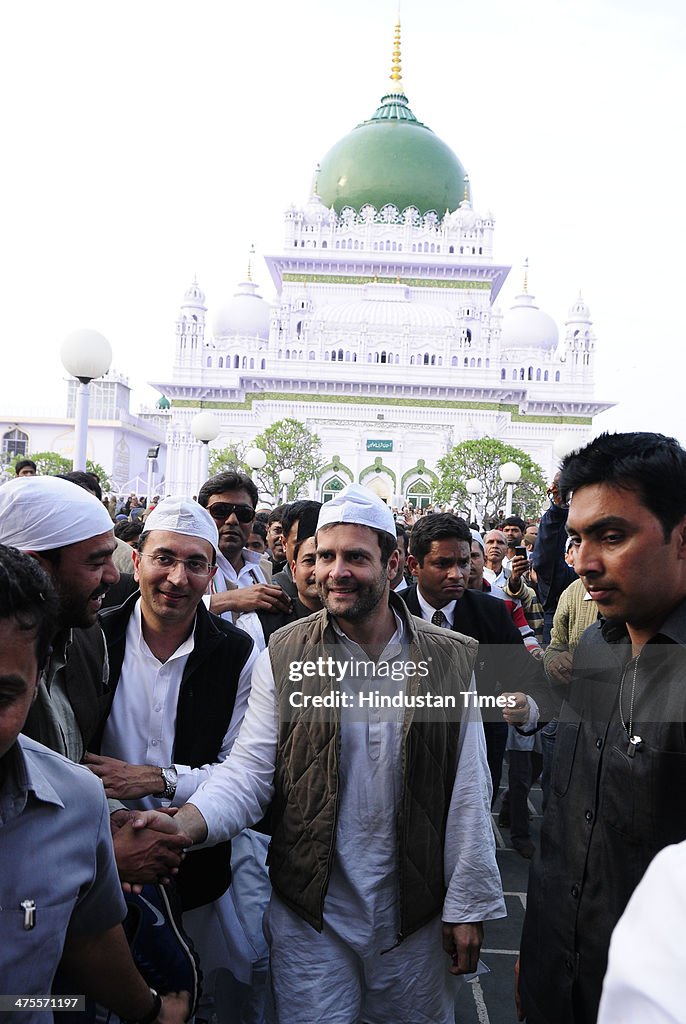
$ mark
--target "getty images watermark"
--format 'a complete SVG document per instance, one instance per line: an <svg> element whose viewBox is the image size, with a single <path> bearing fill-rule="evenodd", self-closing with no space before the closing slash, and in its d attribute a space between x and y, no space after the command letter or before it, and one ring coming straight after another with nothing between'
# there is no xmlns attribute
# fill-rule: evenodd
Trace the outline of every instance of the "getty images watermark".
<svg viewBox="0 0 686 1024"><path fill-rule="evenodd" d="M294 713L306 709L340 709L360 712L414 709L453 712L458 718L465 709L491 710L501 714L503 709L516 707L516 698L511 694L480 694L470 687L471 679L460 679L456 673L445 679L445 665L439 671L430 658L416 661L408 657L374 660L345 659L323 654L311 660L291 661L288 666L288 680L296 686L288 691L288 702ZM440 686L431 685L439 674L443 677Z"/></svg>

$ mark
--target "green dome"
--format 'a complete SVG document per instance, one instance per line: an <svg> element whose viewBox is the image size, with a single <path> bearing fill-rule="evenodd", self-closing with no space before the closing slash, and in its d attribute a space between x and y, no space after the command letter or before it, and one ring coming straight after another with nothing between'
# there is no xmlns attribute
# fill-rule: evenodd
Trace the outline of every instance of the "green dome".
<svg viewBox="0 0 686 1024"><path fill-rule="evenodd" d="M434 209L441 217L446 209L455 210L465 197L465 170L451 149L425 125L418 121L410 109L404 93L396 92L384 96L372 118L360 124L330 149L321 162L317 183L317 191L323 203L339 212L347 205L357 210L368 203L380 210L385 204L393 204L401 211L410 206L416 206L421 214Z"/></svg>

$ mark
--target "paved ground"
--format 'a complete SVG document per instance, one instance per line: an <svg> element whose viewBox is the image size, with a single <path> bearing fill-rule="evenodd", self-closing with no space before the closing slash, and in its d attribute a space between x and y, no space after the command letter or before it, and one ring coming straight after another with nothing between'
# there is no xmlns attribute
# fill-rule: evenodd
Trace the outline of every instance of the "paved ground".
<svg viewBox="0 0 686 1024"><path fill-rule="evenodd" d="M490 973L479 977L474 982L464 985L456 1001L455 1024L516 1024L517 1020L513 995L513 967L519 947L519 941L526 903L527 882L530 862L524 859L511 847L509 830L497 828L497 809L493 817L497 849L497 857L503 883L508 914L506 919L487 924L481 958L490 969ZM540 826L541 792L537 783L530 795L531 827L532 840L537 843Z"/></svg>

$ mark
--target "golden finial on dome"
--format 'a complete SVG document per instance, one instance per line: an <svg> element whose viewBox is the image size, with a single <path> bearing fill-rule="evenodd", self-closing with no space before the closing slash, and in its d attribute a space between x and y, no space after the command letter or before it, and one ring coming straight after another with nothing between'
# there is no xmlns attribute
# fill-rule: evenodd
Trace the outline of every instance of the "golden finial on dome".
<svg viewBox="0 0 686 1024"><path fill-rule="evenodd" d="M469 175L465 173L464 182L464 201L470 201L470 186Z"/></svg>
<svg viewBox="0 0 686 1024"><path fill-rule="evenodd" d="M400 17L398 13L398 18L395 26L391 73L390 76L391 81L396 84L394 91L402 93L404 92L402 81L401 62L401 28Z"/></svg>
<svg viewBox="0 0 686 1024"><path fill-rule="evenodd" d="M528 256L524 261L524 268L523 291L524 294L528 294Z"/></svg>
<svg viewBox="0 0 686 1024"><path fill-rule="evenodd" d="M253 242L250 248L248 261L247 274L247 281L252 283L252 258L255 254L255 247Z"/></svg>
<svg viewBox="0 0 686 1024"><path fill-rule="evenodd" d="M312 192L312 196L318 196L318 182L320 171L320 164L316 163L313 179Z"/></svg>

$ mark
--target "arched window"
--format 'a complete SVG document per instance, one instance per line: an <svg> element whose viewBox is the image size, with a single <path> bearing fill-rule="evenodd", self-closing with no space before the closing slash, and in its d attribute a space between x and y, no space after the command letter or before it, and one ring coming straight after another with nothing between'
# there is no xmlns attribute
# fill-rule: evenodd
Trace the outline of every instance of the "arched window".
<svg viewBox="0 0 686 1024"><path fill-rule="evenodd" d="M314 350L310 350L309 353L309 359L311 360L315 360L315 352Z"/></svg>
<svg viewBox="0 0 686 1024"><path fill-rule="evenodd" d="M208 356L207 359L206 364L207 368L211 368L212 366L212 360L211 356Z"/></svg>
<svg viewBox="0 0 686 1024"><path fill-rule="evenodd" d="M252 369L254 369L254 358L250 358L249 364L249 368Z"/></svg>
<svg viewBox="0 0 686 1024"><path fill-rule="evenodd" d="M528 380L533 380L533 367L529 366L527 376Z"/></svg>
<svg viewBox="0 0 686 1024"><path fill-rule="evenodd" d="M537 368L536 373L536 381L540 381L541 379L541 369L539 368Z"/></svg>
<svg viewBox="0 0 686 1024"><path fill-rule="evenodd" d="M302 321L298 321L296 325L296 335L299 339L302 335L303 329L303 323Z"/></svg>
<svg viewBox="0 0 686 1024"><path fill-rule="evenodd" d="M546 369L546 371L544 371L544 382L547 382L549 379L549 373Z"/></svg>
<svg viewBox="0 0 686 1024"><path fill-rule="evenodd" d="M322 501L325 502L332 500L339 493L344 489L345 485L343 481L338 476L334 476L327 481L322 486Z"/></svg>
<svg viewBox="0 0 686 1024"><path fill-rule="evenodd" d="M266 363L264 359L263 360L262 358L260 367L263 371L266 367Z"/></svg>
<svg viewBox="0 0 686 1024"><path fill-rule="evenodd" d="M343 361L344 357L343 349L339 347L338 354L338 361Z"/></svg>
<svg viewBox="0 0 686 1024"><path fill-rule="evenodd" d="M326 248L328 247L327 242L325 239L322 243L322 248Z"/></svg>
<svg viewBox="0 0 686 1024"><path fill-rule="evenodd" d="M407 489L405 497L407 504L414 508L426 508L431 502L432 497L429 485L425 480L421 479L416 481Z"/></svg>
<svg viewBox="0 0 686 1024"><path fill-rule="evenodd" d="M379 354L380 353L376 352L374 354L374 362L378 364L380 359Z"/></svg>
<svg viewBox="0 0 686 1024"><path fill-rule="evenodd" d="M243 369L247 368L247 357L243 356L242 359L241 368Z"/></svg>
<svg viewBox="0 0 686 1024"><path fill-rule="evenodd" d="M435 354L432 354L431 357L431 366L436 365L436 358Z"/></svg>
<svg viewBox="0 0 686 1024"><path fill-rule="evenodd" d="M449 254L454 254L454 246L451 245L449 248Z"/></svg>
<svg viewBox="0 0 686 1024"><path fill-rule="evenodd" d="M555 382L559 382L560 380L560 371L556 371L555 376Z"/></svg>
<svg viewBox="0 0 686 1024"><path fill-rule="evenodd" d="M3 434L2 441L2 451L11 457L17 455L27 456L29 448L29 438L27 433L17 427Z"/></svg>
<svg viewBox="0 0 686 1024"><path fill-rule="evenodd" d="M346 350L345 355L345 361L349 362L351 357L351 354L349 350Z"/></svg>
<svg viewBox="0 0 686 1024"><path fill-rule="evenodd" d="M501 370L501 380L506 380L506 370L507 369L503 368Z"/></svg>
<svg viewBox="0 0 686 1024"><path fill-rule="evenodd" d="M464 366L466 369L469 365L469 361L467 357L465 357L464 360Z"/></svg>
<svg viewBox="0 0 686 1024"><path fill-rule="evenodd" d="M520 368L519 377L520 380L524 380L525 378L525 373L524 368Z"/></svg>
<svg viewBox="0 0 686 1024"><path fill-rule="evenodd" d="M287 360L290 359L291 352L288 348L285 352L285 357Z"/></svg>
<svg viewBox="0 0 686 1024"><path fill-rule="evenodd" d="M425 353L423 357L423 363L424 365L428 365L430 360L429 359L429 354Z"/></svg>
<svg viewBox="0 0 686 1024"><path fill-rule="evenodd" d="M239 356L235 354L234 359L234 368L238 368L239 366ZM279 359L281 356L281 352L279 352Z"/></svg>
<svg viewBox="0 0 686 1024"><path fill-rule="evenodd" d="M517 371L515 367L512 371L512 380L515 381L517 380Z"/></svg>
<svg viewBox="0 0 686 1024"><path fill-rule="evenodd" d="M223 357L220 356L218 362L218 366L219 368L223 368Z"/></svg>
<svg viewBox="0 0 686 1024"><path fill-rule="evenodd" d="M410 358L410 365L414 365L415 363L415 358L416 357L412 356Z"/></svg>

